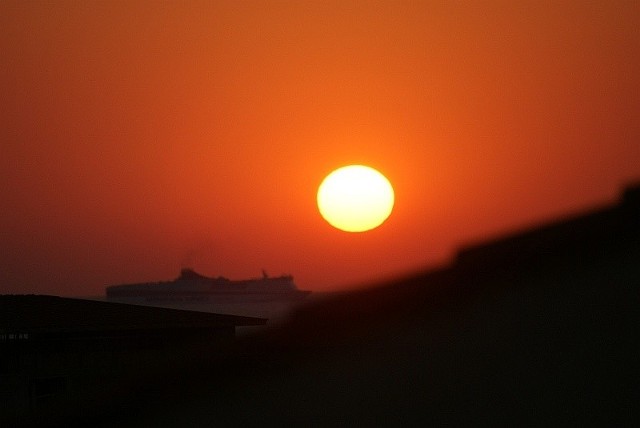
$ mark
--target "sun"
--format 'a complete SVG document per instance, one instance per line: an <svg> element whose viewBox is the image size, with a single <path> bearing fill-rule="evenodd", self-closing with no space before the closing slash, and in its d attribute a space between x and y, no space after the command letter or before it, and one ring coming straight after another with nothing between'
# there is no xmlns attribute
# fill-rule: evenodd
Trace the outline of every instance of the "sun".
<svg viewBox="0 0 640 428"><path fill-rule="evenodd" d="M362 165L350 165L335 170L326 177L319 187L317 194L317 204L322 217L330 224L338 229L349 232L364 232L380 226L391 214L394 204L394 191L388 179L375 169Z"/></svg>

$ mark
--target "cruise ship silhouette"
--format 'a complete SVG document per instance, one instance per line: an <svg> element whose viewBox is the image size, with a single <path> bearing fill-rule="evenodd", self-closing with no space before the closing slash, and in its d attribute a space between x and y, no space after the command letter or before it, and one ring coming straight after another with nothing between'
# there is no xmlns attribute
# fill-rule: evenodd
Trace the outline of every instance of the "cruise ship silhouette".
<svg viewBox="0 0 640 428"><path fill-rule="evenodd" d="M224 302L237 301L250 302L292 300L299 300L309 295L311 291L298 290L291 275L284 275L276 277L269 277L264 270L262 278L255 278L239 280L231 280L222 276L213 278L202 275L189 268L183 268L178 278L170 281L116 285L106 287L106 298L115 300L140 299L150 301L160 300L173 301L201 301Z"/></svg>

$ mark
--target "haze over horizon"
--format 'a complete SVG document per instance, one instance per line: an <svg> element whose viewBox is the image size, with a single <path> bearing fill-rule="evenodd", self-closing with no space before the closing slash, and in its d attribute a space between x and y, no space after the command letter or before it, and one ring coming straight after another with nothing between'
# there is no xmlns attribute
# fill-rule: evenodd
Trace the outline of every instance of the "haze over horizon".
<svg viewBox="0 0 640 428"><path fill-rule="evenodd" d="M0 292L87 296L103 294L105 285L171 279L187 266L207 275L239 278L260 276L262 267L270 274L292 273L299 288L317 291L346 289L446 262L460 246L616 201L626 185L640 180L640 27L640 3L619 1L590 4L576 0L561 3L533 1L517 2L261 2L84 2L4 1L0 4L0 144L0 246L2 250ZM321 217L314 201L321 180L335 168L354 163L368 164L382 172L392 183L397 196L393 213L381 227L358 235L333 229Z"/></svg>

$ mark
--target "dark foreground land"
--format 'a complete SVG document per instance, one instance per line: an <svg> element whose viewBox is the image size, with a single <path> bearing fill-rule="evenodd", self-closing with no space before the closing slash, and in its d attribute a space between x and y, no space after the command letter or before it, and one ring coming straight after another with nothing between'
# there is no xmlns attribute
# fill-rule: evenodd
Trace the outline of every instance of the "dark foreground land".
<svg viewBox="0 0 640 428"><path fill-rule="evenodd" d="M149 401L125 418L129 426L155 425L174 426L293 424L308 425L408 425L428 423L547 425L638 425L639 412L640 240L639 189L627 192L621 204L461 252L452 267L422 274L379 287L338 297L301 309L281 329L242 342L236 359L201 368L197 375L167 386L165 395Z"/></svg>
<svg viewBox="0 0 640 428"><path fill-rule="evenodd" d="M157 374L137 389L123 390L79 418L64 421L99 426L190 426L327 425L392 426L436 424L535 426L561 425L638 426L640 389L638 336L640 323L640 188L629 190L620 204L462 251L452 265L366 290L337 296L303 307L279 328L239 340L233 352L200 360L197 365Z"/></svg>

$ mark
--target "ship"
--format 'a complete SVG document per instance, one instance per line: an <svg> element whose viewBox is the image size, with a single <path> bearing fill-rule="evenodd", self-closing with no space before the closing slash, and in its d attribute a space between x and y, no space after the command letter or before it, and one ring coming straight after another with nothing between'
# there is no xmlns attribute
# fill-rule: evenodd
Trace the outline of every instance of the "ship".
<svg viewBox="0 0 640 428"><path fill-rule="evenodd" d="M219 303L239 301L246 302L275 301L294 301L303 299L311 293L311 291L299 290L295 284L291 275L284 275L270 278L264 270L262 277L239 280L231 280L225 277L208 277L200 274L189 268L183 268L177 278L171 281L114 285L106 287L106 297L110 300L177 301L206 301L214 303Z"/></svg>

